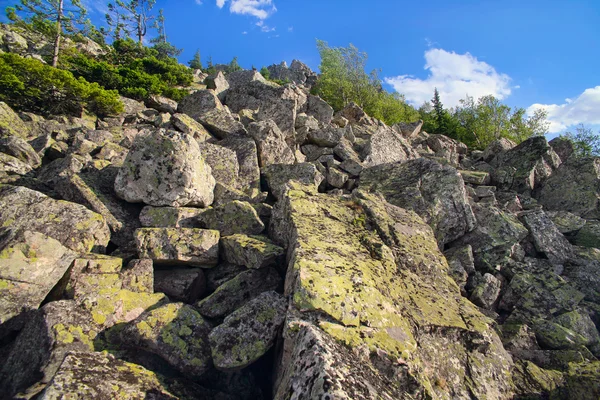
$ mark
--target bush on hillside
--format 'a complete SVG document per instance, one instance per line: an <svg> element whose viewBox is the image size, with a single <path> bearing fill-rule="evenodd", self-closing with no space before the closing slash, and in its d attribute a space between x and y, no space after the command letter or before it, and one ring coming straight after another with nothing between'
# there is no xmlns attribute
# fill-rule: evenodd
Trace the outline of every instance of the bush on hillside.
<svg viewBox="0 0 600 400"><path fill-rule="evenodd" d="M90 83L83 79L74 77L72 73L49 66L36 59L24 58L18 55L10 53L2 53L0 57L0 101L4 101L16 110L36 112L44 115L59 114L79 115L83 107L98 115L108 115L118 113L123 110L123 106L116 91L106 90L96 83Z"/></svg>
<svg viewBox="0 0 600 400"><path fill-rule="evenodd" d="M193 80L192 70L178 63L176 59L166 57L158 58L158 53L155 49L139 46L130 39L126 40L118 40L113 43L113 50L106 55L96 58L77 53L65 57L64 67L72 72L75 76L84 78L88 81L100 83L104 88L117 90L124 96L144 101L149 95L162 95L178 101L188 94L187 90L175 88L189 86Z"/></svg>

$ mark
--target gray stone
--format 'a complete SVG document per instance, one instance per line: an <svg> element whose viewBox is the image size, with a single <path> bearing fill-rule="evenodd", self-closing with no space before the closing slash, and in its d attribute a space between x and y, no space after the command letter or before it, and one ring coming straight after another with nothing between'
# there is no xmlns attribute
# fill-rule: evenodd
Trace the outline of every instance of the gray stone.
<svg viewBox="0 0 600 400"><path fill-rule="evenodd" d="M239 274L232 279L227 281L218 287L214 293L197 303L196 306L202 315L211 318L223 317L228 315L252 299L264 292L274 290L281 284L281 279L278 273L272 268L266 268L262 269L245 271Z"/></svg>
<svg viewBox="0 0 600 400"><path fill-rule="evenodd" d="M394 129L404 137L410 140L415 139L422 129L423 122L424 121L420 120L412 123L400 123L393 125L392 129Z"/></svg>
<svg viewBox="0 0 600 400"><path fill-rule="evenodd" d="M156 270L154 274L154 292L158 292L166 294L170 299L187 303L191 303L197 301L205 293L206 287L206 280L202 269L196 268L172 268Z"/></svg>
<svg viewBox="0 0 600 400"><path fill-rule="evenodd" d="M501 281L487 272L471 293L470 300L479 306L487 309L491 309L498 298L501 290Z"/></svg>
<svg viewBox="0 0 600 400"><path fill-rule="evenodd" d="M418 157L417 153L404 138L392 129L387 127L379 127L368 140L367 144L362 150L361 154L365 167L372 167L381 164L399 162L404 162Z"/></svg>
<svg viewBox="0 0 600 400"><path fill-rule="evenodd" d="M142 227L161 228L197 228L198 227L197 217L208 209L189 208L183 207L179 208L173 207L161 207L145 206L142 210L139 217Z"/></svg>
<svg viewBox="0 0 600 400"><path fill-rule="evenodd" d="M499 155L508 151L517 146L515 145L517 144L506 138L501 138L490 143L483 152L482 157L485 162L491 163L495 165L495 160Z"/></svg>
<svg viewBox="0 0 600 400"><path fill-rule="evenodd" d="M290 165L280 164L272 164L262 170L271 192L276 198L280 198L285 192L288 182L292 181L296 181L306 185L313 185L316 190L325 177L317 170L314 164L308 163L301 163L299 164Z"/></svg>
<svg viewBox="0 0 600 400"><path fill-rule="evenodd" d="M568 241L557 228L549 217L543 211L539 210L538 211L526 212L520 216L525 226L528 228L533 240L536 250L547 257L551 263L558 264L562 264L572 257L572 250L571 245Z"/></svg>
<svg viewBox="0 0 600 400"><path fill-rule="evenodd" d="M227 236L240 233L242 234L255 235L262 233L265 227L255 210L249 202L233 201L212 208L201 214L197 217L197 221L202 228L218 230L222 236Z"/></svg>
<svg viewBox="0 0 600 400"><path fill-rule="evenodd" d="M235 371L250 365L261 357L275 344L278 333L284 321L287 307L287 302L284 297L272 291L261 294L225 318L222 324L215 328L209 335L212 357L216 368L225 371Z"/></svg>
<svg viewBox="0 0 600 400"><path fill-rule="evenodd" d="M14 157L34 168L41 166L41 159L31 145L19 136L9 136L0 138L0 152L1 152Z"/></svg>
<svg viewBox="0 0 600 400"><path fill-rule="evenodd" d="M321 124L325 125L329 125L333 118L334 109L326 102L318 96L308 95L308 101L307 114L315 117Z"/></svg>
<svg viewBox="0 0 600 400"><path fill-rule="evenodd" d="M574 236L572 239L573 244L580 246L600 249L600 221L594 220L588 220L585 224Z"/></svg>
<svg viewBox="0 0 600 400"><path fill-rule="evenodd" d="M177 112L178 104L177 102L173 100L163 96L155 95L150 95L146 101L146 105L151 108L153 108L162 113L168 113L173 114Z"/></svg>
<svg viewBox="0 0 600 400"><path fill-rule="evenodd" d="M250 269L258 269L267 267L275 264L281 259L284 254L284 249L272 243L267 237L259 236L249 236L241 234L236 234L230 236L222 237L220 243L223 257L227 262L239 265L243 265Z"/></svg>
<svg viewBox="0 0 600 400"><path fill-rule="evenodd" d="M0 153L0 171L9 175L26 175L32 171L32 167L28 164L22 161L15 157L8 155L4 153Z"/></svg>
<svg viewBox="0 0 600 400"><path fill-rule="evenodd" d="M177 113L172 115L171 122L178 130L191 136L200 143L205 141L211 138L211 136L204 126L186 114Z"/></svg>
<svg viewBox="0 0 600 400"><path fill-rule="evenodd" d="M247 267L228 263L222 263L217 266L211 269L205 270L206 284L207 291L210 293L214 292L217 288L226 282L234 278L242 272L247 271Z"/></svg>
<svg viewBox="0 0 600 400"><path fill-rule="evenodd" d="M426 143L428 147L434 151L436 157L444 158L451 166L458 167L462 159L467 153L467 146L463 143L452 139L444 135L435 135L433 134L428 136Z"/></svg>
<svg viewBox="0 0 600 400"><path fill-rule="evenodd" d="M557 228L562 234L567 235L573 234L580 230L586 223L586 220L578 216L567 211L547 211L546 214L550 217Z"/></svg>
<svg viewBox="0 0 600 400"><path fill-rule="evenodd" d="M338 168L330 167L327 172L327 183L333 187L340 189L344 186L348 179L348 175L343 172Z"/></svg>
<svg viewBox="0 0 600 400"><path fill-rule="evenodd" d="M206 164L200 152L197 142L189 135L173 131L157 130L137 136L123 166L119 171L115 181L115 191L119 197L129 202L143 202L149 205L158 206L180 206L193 205L203 207L209 206L214 200L213 190L215 185L215 180L212 175L210 166Z"/></svg>
<svg viewBox="0 0 600 400"><path fill-rule="evenodd" d="M286 142L286 138L273 120L267 120L257 123L251 123L248 128L248 133L256 142L258 153L259 166L262 168L274 164L295 164L295 159L294 154Z"/></svg>
<svg viewBox="0 0 600 400"><path fill-rule="evenodd" d="M177 265L207 267L217 265L219 257L219 250L218 245L220 236L218 231L210 230L186 228L140 228L135 233L135 239L138 253L141 258L150 258L156 263L167 265Z"/></svg>
<svg viewBox="0 0 600 400"><path fill-rule="evenodd" d="M0 137L17 136L25 139L29 136L30 132L29 128L17 114L4 102L0 102Z"/></svg>
<svg viewBox="0 0 600 400"><path fill-rule="evenodd" d="M204 81L206 85L207 89L212 89L220 100L223 101L225 98L226 92L230 87L229 83L222 71L218 71L216 75L207 77Z"/></svg>

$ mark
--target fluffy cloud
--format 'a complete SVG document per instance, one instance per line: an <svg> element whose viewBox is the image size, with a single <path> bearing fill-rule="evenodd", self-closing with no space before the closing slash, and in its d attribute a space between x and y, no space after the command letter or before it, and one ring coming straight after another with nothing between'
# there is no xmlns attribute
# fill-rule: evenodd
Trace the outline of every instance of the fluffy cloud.
<svg viewBox="0 0 600 400"><path fill-rule="evenodd" d="M543 109L547 111L550 124L549 133L557 133L566 130L568 127L582 123L590 125L600 125L600 86L587 89L575 99L566 99L564 104L534 104L528 108L527 113L531 114L538 109Z"/></svg>
<svg viewBox="0 0 600 400"><path fill-rule="evenodd" d="M459 104L459 100L468 95L477 98L487 95L493 95L501 100L511 94L510 78L507 74L498 73L495 68L473 56L469 53L459 54L441 49L434 48L426 51L425 56L426 63L424 68L429 71L429 76L425 79L419 79L409 75L385 78L385 82L393 86L396 91L405 95L408 102L419 107L423 102L428 101L433 97L433 92L436 87L440 93L442 101L446 107L453 107Z"/></svg>
<svg viewBox="0 0 600 400"><path fill-rule="evenodd" d="M229 8L231 13L243 15L250 15L262 20L266 19L277 10L272 0L230 0L230 6ZM216 0L216 3L219 8L222 8L228 0Z"/></svg>

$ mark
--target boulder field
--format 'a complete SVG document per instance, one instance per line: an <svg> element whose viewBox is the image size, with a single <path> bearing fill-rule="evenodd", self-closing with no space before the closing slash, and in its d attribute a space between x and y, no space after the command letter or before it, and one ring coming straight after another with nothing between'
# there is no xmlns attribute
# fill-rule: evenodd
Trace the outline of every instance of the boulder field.
<svg viewBox="0 0 600 400"><path fill-rule="evenodd" d="M178 103L154 95L146 104L127 99L124 113L104 118L54 116L47 119L0 104L0 398L35 399L290 399L599 399L600 390L600 158L577 158L568 142L533 137L517 145L501 138L483 151L475 151L448 137L424 133L420 122L390 126L370 117L353 103L338 112L308 90L317 76L300 62L269 67L272 74L291 81L282 87L252 70L208 77L206 85Z"/></svg>

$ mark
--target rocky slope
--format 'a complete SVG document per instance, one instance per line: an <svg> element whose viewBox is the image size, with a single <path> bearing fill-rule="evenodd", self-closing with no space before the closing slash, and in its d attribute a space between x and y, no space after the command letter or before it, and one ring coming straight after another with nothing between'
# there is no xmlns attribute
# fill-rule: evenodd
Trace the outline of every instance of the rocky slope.
<svg viewBox="0 0 600 400"><path fill-rule="evenodd" d="M102 119L56 117L48 120L29 113L18 114L0 102L0 392L5 398L296 399L501 399L518 398L597 399L600 395L600 225L599 219L600 159L575 159L567 142L534 137L518 145L503 139L493 143L484 151L471 151L451 138L423 133L420 123L387 126L351 104L339 113L307 90L315 75L297 61L289 69L283 64L270 69L292 83L281 86L265 80L256 70L209 77L206 86L178 103L155 96L145 105L125 98L125 113Z"/></svg>

